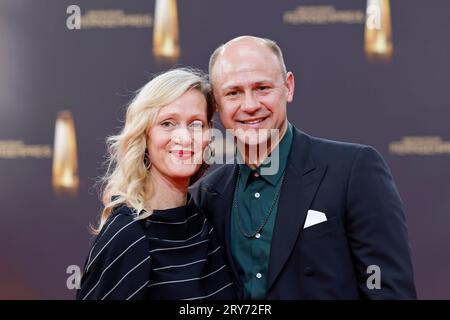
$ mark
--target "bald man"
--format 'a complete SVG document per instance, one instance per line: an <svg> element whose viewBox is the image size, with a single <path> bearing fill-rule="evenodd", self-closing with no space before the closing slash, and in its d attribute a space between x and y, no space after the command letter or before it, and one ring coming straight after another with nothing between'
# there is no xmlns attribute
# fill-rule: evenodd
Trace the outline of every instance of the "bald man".
<svg viewBox="0 0 450 320"><path fill-rule="evenodd" d="M224 246L241 298L246 299L416 299L416 294L403 206L389 169L378 152L369 146L325 140L313 137L299 130L288 121L286 108L293 100L295 85L293 73L286 71L282 53L277 44L271 40L249 36L243 36L234 39L216 49L210 58L209 71L215 100L222 124L236 136L239 163L222 166L206 176L195 185L193 190L194 198L207 214ZM277 164L276 173L267 174L267 169L275 159Z"/></svg>

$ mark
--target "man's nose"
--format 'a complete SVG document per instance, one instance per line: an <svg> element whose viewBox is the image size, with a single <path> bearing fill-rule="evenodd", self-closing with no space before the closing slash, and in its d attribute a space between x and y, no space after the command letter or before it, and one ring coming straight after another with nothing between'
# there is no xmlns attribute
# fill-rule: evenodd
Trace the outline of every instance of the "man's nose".
<svg viewBox="0 0 450 320"><path fill-rule="evenodd" d="M184 126L182 126L174 131L173 134L172 140L176 143L182 145L190 145L192 141L191 132Z"/></svg>
<svg viewBox="0 0 450 320"><path fill-rule="evenodd" d="M244 98L244 100L241 107L241 110L248 113L252 113L256 112L259 108L259 102L257 98L253 92L246 92Z"/></svg>

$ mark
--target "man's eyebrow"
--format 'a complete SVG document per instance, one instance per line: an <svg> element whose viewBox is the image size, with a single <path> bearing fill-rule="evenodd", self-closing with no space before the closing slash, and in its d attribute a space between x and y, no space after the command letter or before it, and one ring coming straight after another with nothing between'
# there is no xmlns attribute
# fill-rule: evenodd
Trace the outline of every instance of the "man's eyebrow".
<svg viewBox="0 0 450 320"><path fill-rule="evenodd" d="M226 85L221 88L221 89L225 91L234 89L238 89L242 86L238 85Z"/></svg>
<svg viewBox="0 0 450 320"><path fill-rule="evenodd" d="M263 81L258 81L253 84L255 85L270 84L271 84L274 82L270 80L261 80Z"/></svg>
<svg viewBox="0 0 450 320"><path fill-rule="evenodd" d="M242 87L243 86L245 85L240 84L232 84L228 85L226 84L220 89L225 90L238 89ZM256 86L264 84L272 84L273 82L273 81L268 79L265 79L261 80L251 83L251 86Z"/></svg>

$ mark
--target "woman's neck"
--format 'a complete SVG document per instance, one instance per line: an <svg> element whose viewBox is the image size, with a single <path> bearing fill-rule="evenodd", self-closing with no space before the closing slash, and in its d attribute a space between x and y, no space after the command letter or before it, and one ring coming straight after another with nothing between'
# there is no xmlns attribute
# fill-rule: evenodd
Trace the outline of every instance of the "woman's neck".
<svg viewBox="0 0 450 320"><path fill-rule="evenodd" d="M145 207L152 210L163 210L182 206L186 204L187 196L187 190L189 179L182 178L178 179L174 179L161 175L159 172L150 172L151 177L146 185L146 190L150 191L145 203Z"/></svg>

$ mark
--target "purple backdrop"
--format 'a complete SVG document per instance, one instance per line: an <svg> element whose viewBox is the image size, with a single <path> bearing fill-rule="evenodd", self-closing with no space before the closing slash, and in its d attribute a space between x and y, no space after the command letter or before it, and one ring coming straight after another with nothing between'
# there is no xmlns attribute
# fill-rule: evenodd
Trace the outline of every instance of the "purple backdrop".
<svg viewBox="0 0 450 320"><path fill-rule="evenodd" d="M401 155L389 149L390 144L407 136L439 136L445 141L450 138L448 123L450 116L450 38L449 1L401 0L391 2L392 33L394 52L391 63L369 63L364 54L364 23L290 24L283 22L283 14L300 6L312 4L365 13L366 2L357 0L289 1L248 0L233 4L225 0L192 0L178 2L181 55L176 64L194 66L206 70L210 53L220 44L238 35L249 34L275 39L284 51L287 67L296 75L296 89L294 101L289 107L289 120L311 135L373 145L382 153L391 168L406 207L419 298L450 299L450 181L450 151L426 155L414 154ZM74 118L77 135L80 185L76 196L57 195L52 188L52 158L0 158L0 299L72 299L75 293L66 286L68 265L83 265L89 246L88 224L96 220L102 208L92 184L99 173L105 150L104 139L119 127L132 92L144 84L150 75L172 66L155 61L152 52L153 27L100 28L68 30L66 26L66 8L71 4L79 5L83 13L96 9L121 9L127 14L154 14L155 1L118 0L84 1L50 0L1 0L0 5L0 140L20 140L29 145L53 145L56 114L61 110L70 110Z"/></svg>

